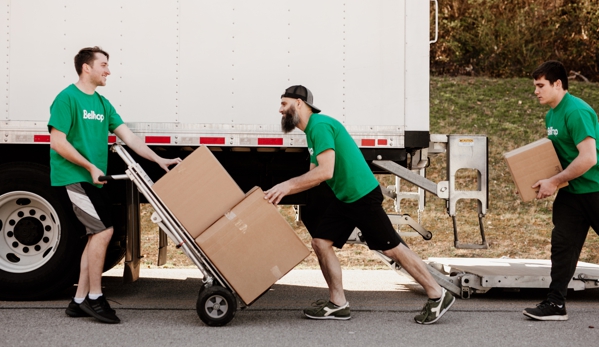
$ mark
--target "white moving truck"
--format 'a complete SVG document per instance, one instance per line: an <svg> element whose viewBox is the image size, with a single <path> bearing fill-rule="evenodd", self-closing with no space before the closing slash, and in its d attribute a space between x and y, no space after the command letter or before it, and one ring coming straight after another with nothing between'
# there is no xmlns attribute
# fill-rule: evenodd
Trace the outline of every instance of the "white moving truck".
<svg viewBox="0 0 599 347"><path fill-rule="evenodd" d="M110 54L110 75L106 86L97 90L111 102L130 128L163 157L184 157L199 145L207 144L234 179L246 191L257 185L265 189L283 180L307 171L309 165L305 136L297 130L285 135L280 131L279 97L289 85L303 84L315 94L315 103L325 113L343 122L365 156L376 173L386 172L380 165L406 167L404 175L449 202L449 209L456 207L452 198L478 198L482 217L486 208L486 138L456 138L456 148L481 149L474 160L481 166L478 196L457 193L451 183L434 184L423 177L428 151L444 151L452 137L442 136L431 142L429 130L429 46L435 30L430 0L307 0L300 2L276 0L243 1L159 0L0 0L0 263L0 299L33 299L53 294L75 283L84 235L73 216L70 202L49 185L49 107L57 93L77 80L72 58L80 48L99 45ZM114 202L115 233L106 261L107 270L126 256L125 280L135 280L139 270L139 196L133 185L117 181L107 186ZM282 203L299 205L302 217L308 220L319 192L308 192L287 197ZM121 174L125 168L119 157L111 153L108 174ZM155 181L162 173L158 166L138 159ZM396 224L410 224L428 239L431 234L410 219L402 218ZM424 190L416 194L423 204ZM110 135L106 145L118 140Z"/></svg>

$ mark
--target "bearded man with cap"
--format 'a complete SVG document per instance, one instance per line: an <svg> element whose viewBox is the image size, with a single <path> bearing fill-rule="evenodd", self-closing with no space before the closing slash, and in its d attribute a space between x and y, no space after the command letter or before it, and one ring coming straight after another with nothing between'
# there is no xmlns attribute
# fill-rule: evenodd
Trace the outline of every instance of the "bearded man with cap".
<svg viewBox="0 0 599 347"><path fill-rule="evenodd" d="M416 322L422 324L431 324L437 321L451 306L455 301L453 295L438 285L419 256L410 250L395 230L382 206L383 197L379 184L355 142L341 123L333 118L319 113L320 109L314 106L312 93L303 85L290 86L281 97L281 105L279 111L282 115L281 125L284 132L288 133L297 127L305 133L310 157L310 170L306 173L278 184L265 192L265 198L275 205L279 203L284 196L301 192L326 182L335 196L328 205L317 225L309 230L312 237L312 246L319 261L320 267L329 289L329 299L315 301L310 308L304 310L304 316L313 319L327 319L346 320L351 318L350 308L344 294L341 267L333 248L342 248L354 229L359 228L369 248L373 250L379 250L402 266L424 289L429 297L420 314L414 317Z"/></svg>

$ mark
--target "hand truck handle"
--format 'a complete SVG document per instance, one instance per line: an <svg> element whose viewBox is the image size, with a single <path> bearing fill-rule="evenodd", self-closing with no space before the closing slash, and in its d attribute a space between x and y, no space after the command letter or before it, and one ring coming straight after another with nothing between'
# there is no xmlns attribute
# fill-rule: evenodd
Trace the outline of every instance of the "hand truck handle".
<svg viewBox="0 0 599 347"><path fill-rule="evenodd" d="M129 177L125 174L121 174L123 175L112 175L100 176L98 177L98 181L107 181L118 180L129 179Z"/></svg>

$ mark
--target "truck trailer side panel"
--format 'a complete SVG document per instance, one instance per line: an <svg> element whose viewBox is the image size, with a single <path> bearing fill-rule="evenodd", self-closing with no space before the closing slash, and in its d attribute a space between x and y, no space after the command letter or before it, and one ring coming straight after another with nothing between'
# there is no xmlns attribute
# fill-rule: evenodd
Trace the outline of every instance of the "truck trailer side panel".
<svg viewBox="0 0 599 347"><path fill-rule="evenodd" d="M279 124L278 103L283 90L291 84L304 84L314 92L316 104L327 114L339 119L354 133L403 136L406 130L428 132L428 65L429 1L308 1L301 4L276 0L265 0L250 3L241 1L135 1L107 0L99 7L88 1L2 1L0 5L8 10L7 27L2 29L6 44L1 46L7 89L2 91L5 102L2 120L47 122L49 105L57 93L77 78L72 61L77 49L97 44L110 53L111 75L106 86L97 90L109 99L128 123L208 124L225 135L230 125L258 125L266 129ZM385 146L395 148L404 146L401 140Z"/></svg>
<svg viewBox="0 0 599 347"><path fill-rule="evenodd" d="M49 187L49 108L57 93L78 80L72 59L80 48L99 45L110 54L110 74L106 86L96 90L109 99L134 133L164 157L184 157L201 144L208 146L244 191L256 185L265 188L309 170L305 135L299 129L283 135L280 126L279 97L289 85L304 84L315 94L315 105L344 124L368 161L387 160L406 165L408 154L429 147L428 74L430 0L306 0L301 3L283 0L242 1L174 0L105 0L100 3L89 0L0 0L0 145L0 299L29 299L50 295L76 282L79 250L83 249L80 226L74 221L69 200ZM126 237L136 228L125 222L135 216L131 189L116 181L108 187L118 222L106 263L108 269L123 257ZM307 205L318 198L318 193L305 192L285 198L284 203ZM163 173L158 167L135 156L154 181ZM123 174L123 162L111 154L108 174ZM118 140L110 134L107 145ZM24 214L25 209L36 212L32 215Z"/></svg>

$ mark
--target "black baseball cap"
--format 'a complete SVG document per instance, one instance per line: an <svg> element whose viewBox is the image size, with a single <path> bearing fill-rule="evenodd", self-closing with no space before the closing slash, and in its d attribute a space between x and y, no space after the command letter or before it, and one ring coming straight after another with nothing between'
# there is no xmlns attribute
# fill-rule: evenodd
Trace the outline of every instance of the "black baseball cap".
<svg viewBox="0 0 599 347"><path fill-rule="evenodd" d="M289 87L285 91L285 92L281 97L281 98L285 97L289 98L300 99L304 101L307 105L311 107L312 111L315 113L319 113L322 111L313 105L313 96L310 90L305 87L301 85L297 85Z"/></svg>

